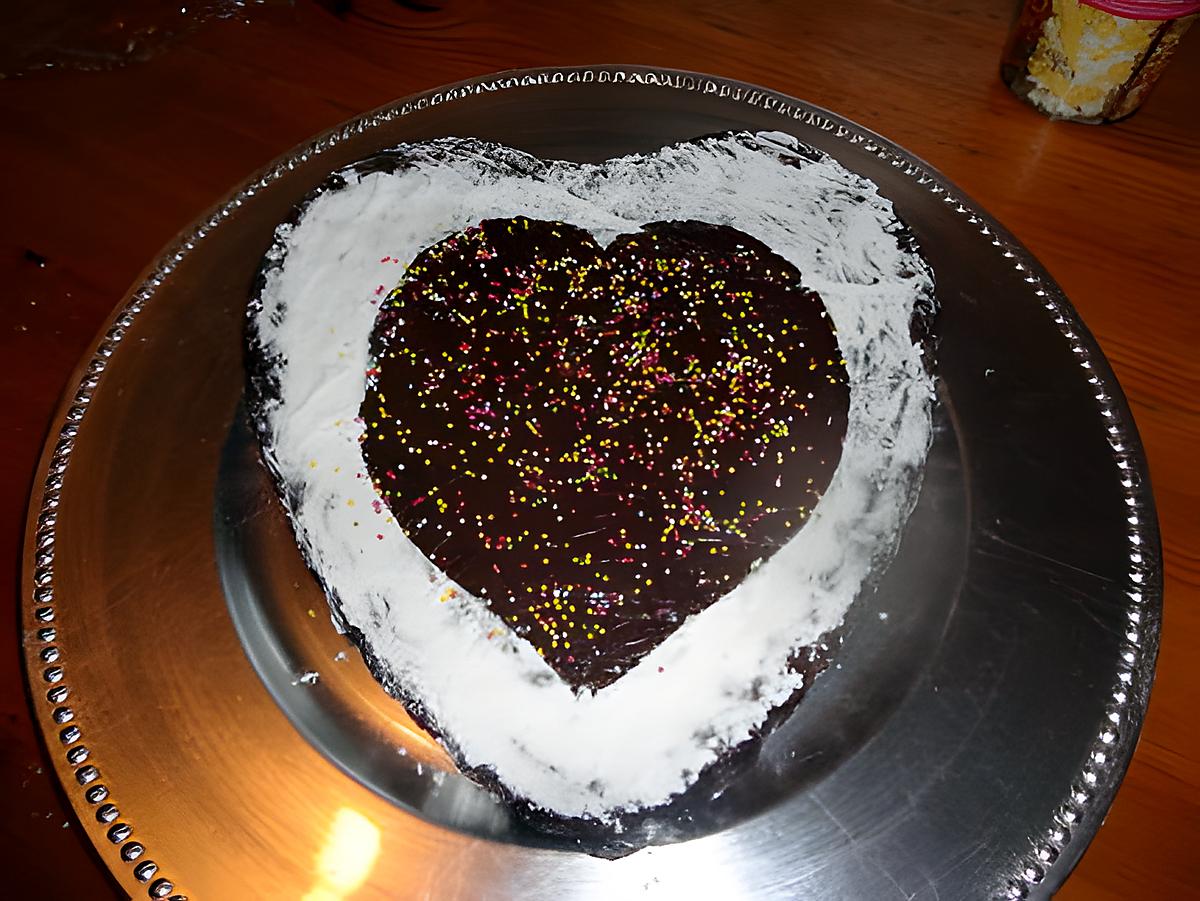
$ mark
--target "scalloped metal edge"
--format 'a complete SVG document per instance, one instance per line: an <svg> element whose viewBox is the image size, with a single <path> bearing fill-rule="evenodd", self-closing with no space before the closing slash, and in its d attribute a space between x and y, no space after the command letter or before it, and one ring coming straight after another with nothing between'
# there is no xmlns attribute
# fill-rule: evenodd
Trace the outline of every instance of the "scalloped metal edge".
<svg viewBox="0 0 1200 901"><path fill-rule="evenodd" d="M1120 781L1123 755L1114 754L1122 729L1138 729L1148 686L1133 685L1147 665L1152 667L1157 645L1155 633L1144 628L1144 616L1161 594L1159 572L1153 565L1158 526L1152 504L1143 496L1144 464L1136 431L1131 432L1117 400L1104 384L1100 350L1082 336L1084 328L1058 287L1040 275L1030 255L950 188L939 173L865 129L834 118L823 110L769 90L689 72L632 67L593 67L570 69L511 71L434 90L363 115L325 134L265 170L160 255L157 266L133 294L100 341L76 389L50 457L34 531L33 612L39 649L30 658L31 680L47 683L46 706L37 712L49 716L57 733L79 789L111 843L153 900L188 901L159 870L109 797L72 708L64 703L70 695L55 623L53 572L57 512L71 454L82 420L109 360L134 321L173 270L212 231L255 194L300 164L367 130L427 108L480 94L522 87L582 83L631 83L709 94L754 106L830 133L864 149L909 176L960 215L1018 271L1055 323L1094 389L1127 507L1129 558L1126 623L1116 680L1084 768L1072 783L1063 802L1048 813L1049 824L1030 838L1029 853L1012 863L1012 872L993 893L998 898L1019 901L1046 878L1073 838L1072 832L1102 788Z"/></svg>

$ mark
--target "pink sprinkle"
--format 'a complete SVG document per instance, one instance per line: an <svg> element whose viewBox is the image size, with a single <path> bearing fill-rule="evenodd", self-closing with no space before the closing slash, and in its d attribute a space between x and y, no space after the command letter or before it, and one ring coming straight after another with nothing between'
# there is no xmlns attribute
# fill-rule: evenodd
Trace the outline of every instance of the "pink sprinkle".
<svg viewBox="0 0 1200 901"><path fill-rule="evenodd" d="M383 540L384 536L380 533L376 533L376 538L379 540Z"/></svg>
<svg viewBox="0 0 1200 901"><path fill-rule="evenodd" d="M660 666L658 666L657 670L659 673L663 673L664 671L664 667Z"/></svg>

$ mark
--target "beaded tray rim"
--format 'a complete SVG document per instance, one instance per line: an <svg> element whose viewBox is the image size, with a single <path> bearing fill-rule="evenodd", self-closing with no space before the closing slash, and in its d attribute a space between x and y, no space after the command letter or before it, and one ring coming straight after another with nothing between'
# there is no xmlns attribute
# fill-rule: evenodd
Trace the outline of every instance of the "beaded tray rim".
<svg viewBox="0 0 1200 901"><path fill-rule="evenodd" d="M1158 646L1158 620L1162 600L1160 539L1143 449L1125 399L1099 347L1057 285L1017 241L934 168L871 131L820 108L778 92L719 77L685 71L641 66L585 66L506 71L415 94L364 114L311 140L267 167L177 236L135 282L75 371L52 422L34 484L27 523L21 599L26 667L35 715L66 790L81 819L89 812L102 829L86 831L123 884L130 875L153 899L186 900L133 834L133 826L110 799L113 790L104 784L73 707L67 704L69 664L59 646L54 591L55 532L60 498L78 431L108 363L128 330L170 274L230 214L288 171L350 138L379 125L431 107L488 92L558 84L625 83L710 94L766 110L832 134L871 153L917 183L963 218L1019 273L1043 306L1093 386L1128 511L1129 560L1125 632L1115 681L1082 770L1046 814L1044 825L1029 836L1029 851L996 886L996 897L1019 899L1054 889L1064 881L1106 813L1132 756L1146 707ZM1091 828L1079 829L1085 816Z"/></svg>

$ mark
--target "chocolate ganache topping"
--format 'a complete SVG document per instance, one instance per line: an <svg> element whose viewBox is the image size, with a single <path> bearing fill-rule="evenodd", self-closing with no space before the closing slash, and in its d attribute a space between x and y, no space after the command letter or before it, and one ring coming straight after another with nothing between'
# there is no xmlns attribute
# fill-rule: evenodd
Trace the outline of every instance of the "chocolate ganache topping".
<svg viewBox="0 0 1200 901"><path fill-rule="evenodd" d="M850 400L845 364L821 297L803 285L798 270L759 241L731 227L688 221L652 223L601 248L589 232L569 224L519 218L486 220L422 251L380 308L372 337L373 362L362 407L364 460L378 493L410 540L456 583L487 605L576 691L601 688L619 678L691 616L725 595L801 528L831 480L841 454Z"/></svg>

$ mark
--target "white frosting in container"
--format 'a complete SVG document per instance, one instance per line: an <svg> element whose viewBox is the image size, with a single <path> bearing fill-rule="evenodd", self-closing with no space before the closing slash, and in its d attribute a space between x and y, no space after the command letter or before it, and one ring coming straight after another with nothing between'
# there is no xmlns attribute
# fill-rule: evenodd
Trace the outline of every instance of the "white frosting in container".
<svg viewBox="0 0 1200 901"><path fill-rule="evenodd" d="M513 150L470 140L448 139L397 148L397 171L344 170L345 186L316 194L295 223L279 227L252 320L251 353L276 360L277 395L255 410L268 461L280 480L302 551L327 589L341 621L360 630L390 689L417 706L464 768L487 768L507 791L559 816L601 819L666 802L733 746L751 738L770 712L802 687L802 676L788 669L789 656L839 625L848 606L891 557L915 499L931 434L932 381L909 334L914 308L932 301L932 274L916 250L898 238L901 226L875 185L785 134L719 136L594 165L541 161ZM518 216L567 222L589 230L601 244L652 221L692 219L730 225L762 241L800 270L804 284L819 292L837 328L850 380L849 424L840 465L807 524L733 590L685 623L622 677L597 692L575 693L479 599L454 584L406 537L375 493L360 451L359 415L377 306L420 250L483 219Z"/></svg>

